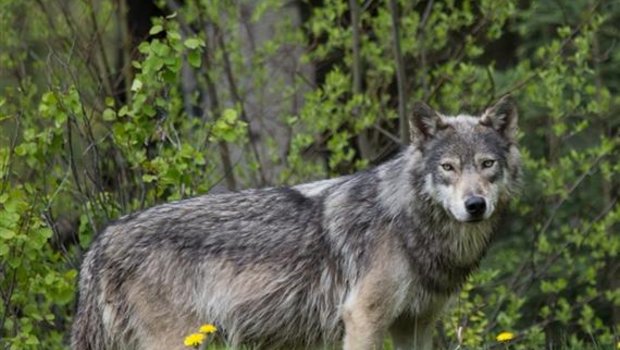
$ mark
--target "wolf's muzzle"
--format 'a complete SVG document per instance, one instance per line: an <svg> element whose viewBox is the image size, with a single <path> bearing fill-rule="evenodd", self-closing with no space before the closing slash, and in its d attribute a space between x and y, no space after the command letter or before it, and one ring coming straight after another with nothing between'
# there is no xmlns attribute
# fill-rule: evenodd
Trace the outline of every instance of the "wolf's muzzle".
<svg viewBox="0 0 620 350"><path fill-rule="evenodd" d="M482 197L476 196L472 196L465 201L465 205L466 211L470 214L472 218L476 219L480 219L484 214L486 210L486 200Z"/></svg>

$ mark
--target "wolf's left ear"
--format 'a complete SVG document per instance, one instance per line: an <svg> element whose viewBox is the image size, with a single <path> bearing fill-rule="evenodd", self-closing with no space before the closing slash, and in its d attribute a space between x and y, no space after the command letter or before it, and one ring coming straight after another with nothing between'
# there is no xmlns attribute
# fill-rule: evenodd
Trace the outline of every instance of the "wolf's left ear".
<svg viewBox="0 0 620 350"><path fill-rule="evenodd" d="M494 128L497 131L508 140L514 140L516 139L518 115L515 103L510 95L505 95L493 106L487 109L480 118L479 124Z"/></svg>
<svg viewBox="0 0 620 350"><path fill-rule="evenodd" d="M442 118L439 114L426 104L422 102L416 102L413 106L412 114L409 120L410 138L411 143L415 145L419 145L435 136L438 130L445 129L446 125Z"/></svg>

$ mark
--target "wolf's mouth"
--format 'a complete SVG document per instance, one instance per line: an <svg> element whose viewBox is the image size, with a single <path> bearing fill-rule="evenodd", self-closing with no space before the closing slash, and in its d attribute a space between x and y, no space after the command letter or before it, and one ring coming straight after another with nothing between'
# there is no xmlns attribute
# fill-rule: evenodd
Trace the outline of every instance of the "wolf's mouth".
<svg viewBox="0 0 620 350"><path fill-rule="evenodd" d="M466 223L475 223L483 221L485 219L482 217L478 218L473 218L463 221Z"/></svg>

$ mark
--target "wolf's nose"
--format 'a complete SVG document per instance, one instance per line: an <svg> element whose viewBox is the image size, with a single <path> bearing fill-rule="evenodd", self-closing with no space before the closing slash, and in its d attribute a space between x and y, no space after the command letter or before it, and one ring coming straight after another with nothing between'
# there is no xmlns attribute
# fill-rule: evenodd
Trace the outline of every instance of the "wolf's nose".
<svg viewBox="0 0 620 350"><path fill-rule="evenodd" d="M472 196L465 201L465 207L468 213L474 217L479 217L483 215L486 209L486 203L484 198L482 197L476 196Z"/></svg>

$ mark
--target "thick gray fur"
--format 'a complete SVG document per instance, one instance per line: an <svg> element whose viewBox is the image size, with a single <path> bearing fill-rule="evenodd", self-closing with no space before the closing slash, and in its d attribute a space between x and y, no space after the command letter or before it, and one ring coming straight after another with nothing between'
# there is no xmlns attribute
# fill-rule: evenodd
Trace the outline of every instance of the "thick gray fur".
<svg viewBox="0 0 620 350"><path fill-rule="evenodd" d="M515 193L520 174L519 154L515 139L517 115L510 98L504 98L478 118L469 116L444 117L423 104L415 104L411 125L412 143L395 158L377 167L353 175L294 186L243 191L231 194L207 195L158 206L124 217L110 225L95 239L82 264L79 286L79 303L72 334L73 350L133 349L183 349L183 338L204 323L215 323L220 335L229 346L269 349L302 349L333 345L349 350L379 349L384 336L391 333L396 349L431 349L433 324L445 305L479 263L491 239L500 213ZM463 203L474 197L482 198L485 206L473 217Z"/></svg>

